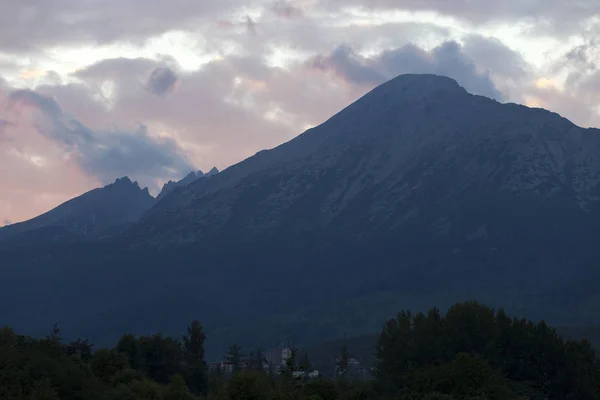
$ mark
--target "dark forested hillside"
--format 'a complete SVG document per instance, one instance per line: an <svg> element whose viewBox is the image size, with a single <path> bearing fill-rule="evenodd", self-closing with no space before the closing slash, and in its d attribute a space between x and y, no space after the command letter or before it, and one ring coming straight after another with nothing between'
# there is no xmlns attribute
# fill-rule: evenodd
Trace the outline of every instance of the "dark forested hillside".
<svg viewBox="0 0 600 400"><path fill-rule="evenodd" d="M142 400L285 400L368 400L372 399L395 400L528 400L595 400L600 398L600 363L591 345L585 340L564 340L545 323L510 317L502 310L496 311L473 301L453 305L444 315L436 307L425 313L401 312L387 323L370 347L373 355L370 361L362 359L362 373L357 376L356 347L347 342L339 344L330 378L316 369L319 355L298 349L292 340L278 361L261 348L247 349L232 343L220 363L207 363L205 357L206 335L202 324L196 320L189 324L182 336L171 337L160 333L142 336L123 334L113 348L97 348L88 339L64 340L58 324L45 338L37 339L20 335L8 328L0 329L0 397L4 400L117 400L121 399ZM331 351L333 347L321 349Z"/></svg>
<svg viewBox="0 0 600 400"><path fill-rule="evenodd" d="M33 334L57 320L76 335L95 335L98 342L108 343L125 330L147 334L160 330L173 335L193 316L201 317L211 338L207 350L215 355L233 341L243 345L277 343L293 331L303 338L303 346L341 337L373 332L398 309L426 310L435 305L443 307L472 298L532 318L562 325L592 325L600 323L600 271L597 267L600 226L589 222L600 217L600 131L580 128L555 113L471 95L451 79L433 75L402 75L380 86L321 125L276 148L262 152L208 179L199 179L174 191L151 208L125 233L100 241L10 248L0 251L2 278L0 282L0 312L6 322L20 331Z"/></svg>

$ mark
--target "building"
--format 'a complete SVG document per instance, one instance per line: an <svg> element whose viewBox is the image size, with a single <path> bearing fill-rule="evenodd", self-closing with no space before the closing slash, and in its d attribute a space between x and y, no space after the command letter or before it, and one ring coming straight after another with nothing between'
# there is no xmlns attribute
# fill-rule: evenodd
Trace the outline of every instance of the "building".
<svg viewBox="0 0 600 400"><path fill-rule="evenodd" d="M207 364L209 371L213 372L218 371L222 373L229 373L233 372L233 365L230 363L226 361L218 361L220 362L215 362L209 363Z"/></svg>
<svg viewBox="0 0 600 400"><path fill-rule="evenodd" d="M279 347L281 348L276 348L267 350L265 353L265 357L267 364L274 367L283 365L283 347Z"/></svg>

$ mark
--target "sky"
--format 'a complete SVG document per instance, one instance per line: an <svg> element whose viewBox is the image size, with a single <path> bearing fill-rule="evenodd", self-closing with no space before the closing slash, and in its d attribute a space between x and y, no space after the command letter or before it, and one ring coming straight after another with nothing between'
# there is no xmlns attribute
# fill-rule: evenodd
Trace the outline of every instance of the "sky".
<svg viewBox="0 0 600 400"><path fill-rule="evenodd" d="M156 195L165 181L180 179L191 170L223 169L266 148L272 148L319 124L385 80L404 73L433 73L450 76L472 93L491 97L501 102L512 102L549 109L584 127L600 126L600 73L597 69L600 46L600 3L596 0L101 0L22 0L3 2L0 17L0 226L29 219L93 188L113 182L118 177L129 176Z"/></svg>

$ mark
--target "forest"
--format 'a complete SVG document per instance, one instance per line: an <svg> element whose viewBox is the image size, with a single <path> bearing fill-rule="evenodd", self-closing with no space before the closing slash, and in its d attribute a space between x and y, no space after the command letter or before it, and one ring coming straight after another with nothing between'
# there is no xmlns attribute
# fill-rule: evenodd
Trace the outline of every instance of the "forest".
<svg viewBox="0 0 600 400"><path fill-rule="evenodd" d="M34 338L18 334L8 327L0 329L0 400L292 400L425 400L600 399L600 364L593 347L587 340L563 339L556 330L545 323L510 317L502 309L496 310L476 302L465 302L451 306L444 315L437 307L424 313L399 312L395 318L386 322L373 349L373 365L369 366L369 376L360 378L351 373L349 362L353 355L345 344L336 349L335 376L312 376L310 353L291 346L289 355L280 369L274 370L265 362L263 350L254 349L246 354L239 345L232 344L224 358L230 369L210 368L205 359L204 345L207 338L201 323L193 320L179 339L159 333L147 336L123 335L113 348L96 349L86 339L64 340L58 325L44 338Z"/></svg>

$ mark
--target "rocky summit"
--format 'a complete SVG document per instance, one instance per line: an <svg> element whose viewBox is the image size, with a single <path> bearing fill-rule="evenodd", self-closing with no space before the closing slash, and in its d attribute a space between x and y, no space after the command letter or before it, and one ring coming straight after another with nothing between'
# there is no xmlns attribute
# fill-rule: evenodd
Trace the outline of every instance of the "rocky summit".
<svg viewBox="0 0 600 400"><path fill-rule="evenodd" d="M533 318L545 318L560 324L598 323L600 286L597 266L600 206L600 130L583 129L552 112L499 102L469 93L449 78L432 75L402 75L380 86L317 127L276 148L262 152L207 179L196 179L164 197L123 233L101 243L72 244L66 249L1 253L10 287L0 287L2 295L15 301L25 298L23 308L33 307L30 296L39 298L59 289L61 296L52 300L51 316L66 322L77 334L102 331L109 338L113 332L132 331L143 333L171 325L175 331L193 317L201 319L212 331L214 349L225 343L255 344L279 340L291 331L308 342L378 330L384 319L403 308L421 309L474 299ZM8 308L1 313L13 327L40 326L49 315L31 311L27 323ZM44 284L32 282L40 269L47 271L59 265L59 274L44 273ZM18 292L10 288L28 284L34 288ZM110 315L110 326L105 325L102 315Z"/></svg>
<svg viewBox="0 0 600 400"><path fill-rule="evenodd" d="M219 173L219 170L214 166L209 172L205 173L200 170L196 171L192 171L182 179L178 181L174 181L170 180L164 184L162 190L158 195L156 199L160 200L169 194L173 192L176 188L188 185L198 179L212 176Z"/></svg>
<svg viewBox="0 0 600 400"><path fill-rule="evenodd" d="M86 239L115 234L121 231L130 224L137 221L142 214L154 204L154 199L149 193L147 188L141 189L137 182L133 182L127 177L123 177L104 187L92 190L68 201L49 211L35 218L19 223L0 228L0 246L25 245L58 241Z"/></svg>

